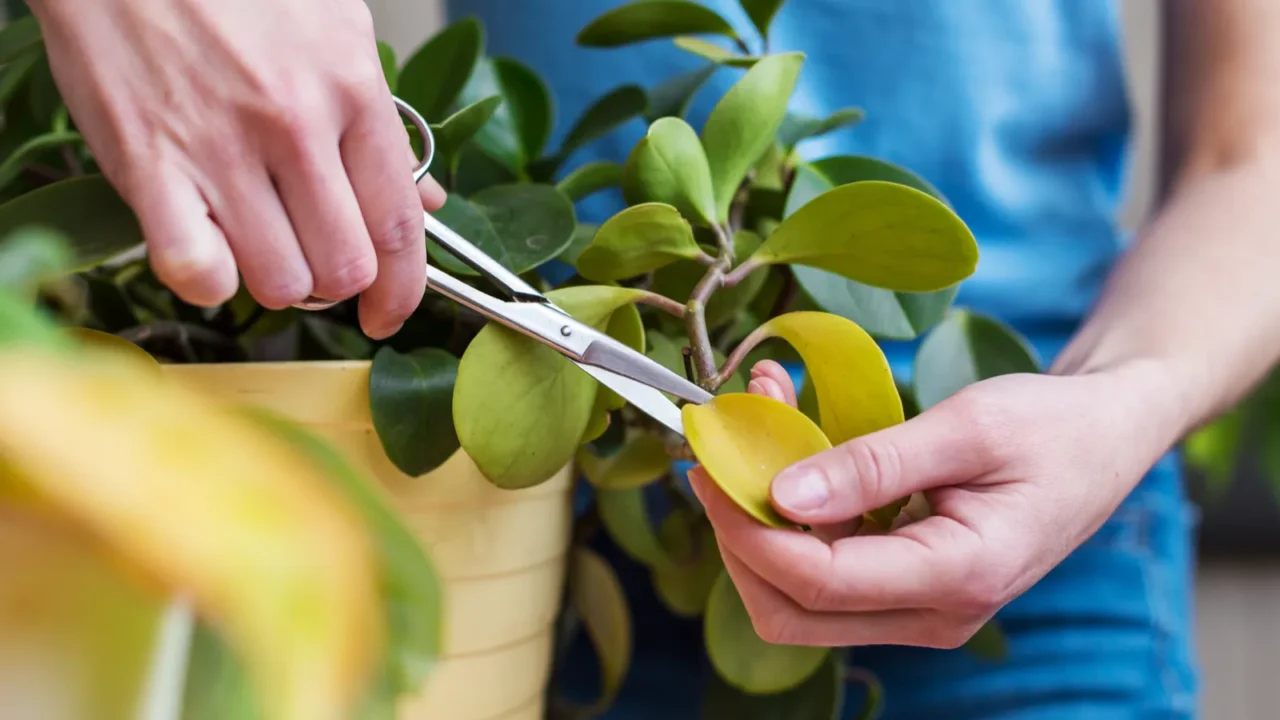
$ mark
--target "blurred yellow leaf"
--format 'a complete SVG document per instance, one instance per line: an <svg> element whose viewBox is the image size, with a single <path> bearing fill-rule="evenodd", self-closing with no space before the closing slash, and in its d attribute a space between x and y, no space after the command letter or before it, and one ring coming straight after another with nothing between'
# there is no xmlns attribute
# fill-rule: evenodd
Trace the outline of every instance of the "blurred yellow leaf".
<svg viewBox="0 0 1280 720"><path fill-rule="evenodd" d="M583 547L574 551L571 570L570 597L573 606L581 619L594 646L601 666L602 695L592 708L598 712L608 707L612 702L628 671L632 652L632 632L631 619L622 587L612 568L598 555Z"/></svg>
<svg viewBox="0 0 1280 720"><path fill-rule="evenodd" d="M345 717L370 675L382 640L377 590L379 580L358 515L346 508L317 468L280 439L240 416L110 353L96 352L76 363L45 353L13 350L0 354L0 463L62 514L100 539L137 574L167 593L187 593L241 656L262 697L265 717L284 720L325 720Z"/></svg>

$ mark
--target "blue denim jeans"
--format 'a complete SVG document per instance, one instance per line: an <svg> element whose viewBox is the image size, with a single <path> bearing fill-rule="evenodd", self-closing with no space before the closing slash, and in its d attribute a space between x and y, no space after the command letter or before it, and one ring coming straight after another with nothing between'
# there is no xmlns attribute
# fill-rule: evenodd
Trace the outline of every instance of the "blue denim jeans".
<svg viewBox="0 0 1280 720"><path fill-rule="evenodd" d="M1040 582L1003 609L997 616L1009 640L1009 656L1001 661L982 661L963 649L946 651L888 646L847 649L849 663L871 670L884 684L883 720L1128 720L1196 717L1198 692L1192 624L1193 537L1197 514L1185 497L1177 456L1169 455L1155 467L1102 528ZM674 619L656 601L646 573L605 541L598 546L620 571L635 618L633 663L616 704L605 720L699 720L701 689L710 671L703 656L700 622ZM577 649L560 683L575 696L593 696L597 675L590 652ZM861 686L850 685L846 694L844 717L856 718L865 698Z"/></svg>

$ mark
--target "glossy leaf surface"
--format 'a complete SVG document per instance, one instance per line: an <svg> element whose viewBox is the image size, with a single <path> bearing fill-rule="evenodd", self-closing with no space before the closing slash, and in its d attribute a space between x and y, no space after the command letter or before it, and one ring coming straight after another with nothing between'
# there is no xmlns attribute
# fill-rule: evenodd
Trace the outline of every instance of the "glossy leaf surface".
<svg viewBox="0 0 1280 720"><path fill-rule="evenodd" d="M0 238L24 226L42 226L59 232L64 236L72 251L71 271L76 272L90 268L143 243L140 226L133 212L102 175L90 175L56 182L13 199L0 206Z"/></svg>
<svg viewBox="0 0 1280 720"><path fill-rule="evenodd" d="M790 150L802 141L822 136L839 129L855 125L863 119L865 113L859 108L845 108L834 112L824 118L820 118L790 113L786 115L778 132L778 141L784 150Z"/></svg>
<svg viewBox="0 0 1280 720"><path fill-rule="evenodd" d="M577 168L558 183L557 187L572 201L576 202L597 192L622 185L623 167L619 164L607 161L595 161L583 165Z"/></svg>
<svg viewBox="0 0 1280 720"><path fill-rule="evenodd" d="M463 103L472 103L496 95L503 99L502 105L497 108L475 136L475 142L489 155L517 174L524 172L527 165L539 157L549 135L553 119L550 93L544 82L533 69L511 58L486 58L479 61L470 79L460 95Z"/></svg>
<svg viewBox="0 0 1280 720"><path fill-rule="evenodd" d="M638 142L629 155L625 164L622 187L625 200L632 206L648 202L661 203L673 206L685 217L704 226L713 225L716 216L715 199L708 162L697 134L683 119L669 117L657 120L650 127L645 137Z"/></svg>
<svg viewBox="0 0 1280 720"><path fill-rule="evenodd" d="M400 471L412 477L423 475L441 465L459 449L459 443L453 424L452 399L458 364L457 358L439 348L423 347L408 353L400 353L385 345L374 355L369 378L370 408L374 427L384 451Z"/></svg>
<svg viewBox="0 0 1280 720"><path fill-rule="evenodd" d="M672 42L679 48L702 58L718 64L742 68L750 68L762 58L755 56L745 56L723 46L698 37L686 36L678 36Z"/></svg>
<svg viewBox="0 0 1280 720"><path fill-rule="evenodd" d="M407 60L399 75L397 90L399 97L423 114L428 121L435 122L444 118L457 99L482 54L483 42L483 29L475 18L465 18L450 25L429 39L416 53Z"/></svg>
<svg viewBox="0 0 1280 720"><path fill-rule="evenodd" d="M491 187L465 199L457 195L450 195L444 206L434 216L513 272L524 273L556 256L568 246L576 227L576 218L572 202L553 186L536 184L509 184ZM434 243L427 243L432 258L448 271L461 275L476 275L474 271Z"/></svg>
<svg viewBox="0 0 1280 720"><path fill-rule="evenodd" d="M713 10L700 3L684 0L638 0L613 9L597 17L579 32L575 39L578 44L589 47L616 47L646 40L684 34L718 34L733 38L737 37L729 23Z"/></svg>
<svg viewBox="0 0 1280 720"><path fill-rule="evenodd" d="M969 385L999 375L1018 373L1036 373L1040 371L1038 359L1027 341L1006 325L994 319L965 310L955 310L927 336L918 349L914 364L913 381L916 399L921 409L927 409Z"/></svg>
<svg viewBox="0 0 1280 720"><path fill-rule="evenodd" d="M632 277L658 268L682 258L696 258L702 253L695 241L690 225L673 206L659 203L647 203L630 207L616 214L600 226L591 243L578 257L576 265L579 272L585 278L598 282L606 282Z"/></svg>

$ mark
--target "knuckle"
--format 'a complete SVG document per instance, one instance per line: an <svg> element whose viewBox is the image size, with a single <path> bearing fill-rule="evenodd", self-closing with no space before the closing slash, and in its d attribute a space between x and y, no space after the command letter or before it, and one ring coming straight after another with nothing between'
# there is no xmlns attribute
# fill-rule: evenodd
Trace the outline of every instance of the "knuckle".
<svg viewBox="0 0 1280 720"><path fill-rule="evenodd" d="M382 254L396 255L414 252L420 249L425 254L425 238L422 219L420 213L410 211L397 213L380 229L374 233L373 242Z"/></svg>
<svg viewBox="0 0 1280 720"><path fill-rule="evenodd" d="M316 278L316 290L330 299L345 299L361 293L374 283L378 270L376 257L368 251L343 262L338 263L321 277Z"/></svg>
<svg viewBox="0 0 1280 720"><path fill-rule="evenodd" d="M224 303L234 295L237 285L236 276L213 258L171 258L162 260L157 259L155 270L157 277L167 286L186 301L198 306L214 306Z"/></svg>
<svg viewBox="0 0 1280 720"><path fill-rule="evenodd" d="M902 457L896 446L892 443L854 442L843 444L844 463L847 471L846 478L855 478L856 490L860 497L873 501L890 500L888 490L897 485L902 473ZM842 482L840 478L828 477L828 481L833 483ZM845 479L846 484L850 481Z"/></svg>

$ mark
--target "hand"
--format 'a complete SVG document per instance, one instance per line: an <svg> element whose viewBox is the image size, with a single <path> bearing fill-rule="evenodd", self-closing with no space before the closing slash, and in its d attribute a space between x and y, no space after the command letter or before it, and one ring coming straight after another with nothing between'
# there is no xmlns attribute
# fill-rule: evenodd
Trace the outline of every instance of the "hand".
<svg viewBox="0 0 1280 720"><path fill-rule="evenodd" d="M369 10L361 0L97 0L31 0L44 32L52 70L70 111L104 173L138 215L154 271L178 296L195 305L214 306L229 299L238 288L237 269L250 293L266 308L281 309L313 295L333 301L358 296L362 329L372 337L390 336L417 307L425 290L425 245L421 210L441 207L444 193L429 177L415 190L410 173L414 162L406 133L381 72Z"/></svg>
<svg viewBox="0 0 1280 720"><path fill-rule="evenodd" d="M1002 606L1031 586L1097 530L1173 440L1165 429L1178 424L1154 416L1146 399L1158 384L1154 370L1136 367L1084 376L1008 375L977 383L908 421L846 443L788 468L774 479L771 492L777 511L796 523L812 526L814 533L766 527L739 509L699 467L691 473L692 484L712 523L726 565L759 634L765 640L779 644L836 646L887 644L951 648L961 645ZM935 514L884 534L852 535L861 514L922 491ZM754 367L749 391L794 404L796 394L784 369L766 361Z"/></svg>

